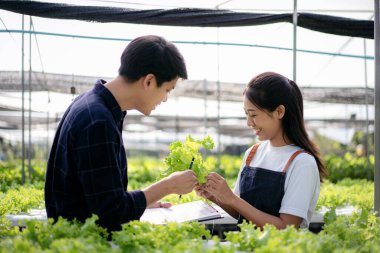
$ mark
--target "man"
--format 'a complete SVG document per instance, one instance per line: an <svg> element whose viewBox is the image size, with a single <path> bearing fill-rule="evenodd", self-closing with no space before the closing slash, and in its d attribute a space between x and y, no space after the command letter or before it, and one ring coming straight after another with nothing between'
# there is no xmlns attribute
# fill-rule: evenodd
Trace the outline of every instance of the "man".
<svg viewBox="0 0 380 253"><path fill-rule="evenodd" d="M48 217L56 220L61 216L70 220L76 219L82 222L93 214L98 215L100 225L112 231L121 229L121 224L140 218L147 206L161 206L160 199L169 194L183 194L191 192L197 181L194 172L190 170L174 173L167 177L142 190L127 191L128 180L126 154L123 144L122 133L123 120L128 110L135 109L148 116L161 102L165 102L170 91L174 89L178 78L187 79L187 72L183 57L173 44L158 36L142 36L131 41L122 54L119 75L109 82L98 80L93 89L79 96L69 107L65 113L58 127L48 161L45 188L45 202Z"/></svg>

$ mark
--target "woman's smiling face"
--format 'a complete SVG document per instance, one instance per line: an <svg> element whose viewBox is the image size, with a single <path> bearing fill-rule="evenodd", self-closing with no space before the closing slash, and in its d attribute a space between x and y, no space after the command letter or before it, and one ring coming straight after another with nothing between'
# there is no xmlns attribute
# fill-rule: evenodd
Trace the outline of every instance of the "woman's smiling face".
<svg viewBox="0 0 380 253"><path fill-rule="evenodd" d="M244 96L244 110L247 117L247 123L248 127L252 128L260 141L266 140L270 140L274 144L283 139L282 123L281 120L282 116L280 116L277 110L270 112L266 110L259 108L253 104L248 100L246 96Z"/></svg>

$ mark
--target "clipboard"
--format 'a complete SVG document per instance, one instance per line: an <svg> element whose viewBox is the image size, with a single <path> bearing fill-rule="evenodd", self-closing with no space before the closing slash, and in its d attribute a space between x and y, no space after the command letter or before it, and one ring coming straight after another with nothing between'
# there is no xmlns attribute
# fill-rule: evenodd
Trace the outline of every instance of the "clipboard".
<svg viewBox="0 0 380 253"><path fill-rule="evenodd" d="M154 208L146 209L142 216L141 215L140 221L144 222L148 222L154 224L165 224L171 222L175 222L179 223L186 222L197 221L199 222L223 218L222 217L221 213L211 205L201 200L175 205L169 208Z"/></svg>

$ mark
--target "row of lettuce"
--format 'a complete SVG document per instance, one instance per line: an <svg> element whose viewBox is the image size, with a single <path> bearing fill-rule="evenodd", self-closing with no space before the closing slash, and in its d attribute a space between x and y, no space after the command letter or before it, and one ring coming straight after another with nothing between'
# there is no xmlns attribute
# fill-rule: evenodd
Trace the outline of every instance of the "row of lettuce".
<svg viewBox="0 0 380 253"><path fill-rule="evenodd" d="M32 208L43 208L43 184L39 183L11 188L0 197L0 252L66 252L70 253L83 252L234 252L238 251L255 252L380 252L380 219L372 212L373 204L373 182L365 180L345 179L337 183L325 182L322 188L321 196L318 203L318 210L325 206L329 210L325 216L325 224L322 231L316 234L306 230L297 230L291 227L284 230L278 230L271 226L267 226L262 231L256 228L251 224L242 224L239 232L226 232L224 240L211 235L209 230L199 223L170 224L163 226L149 224L136 221L124 225L123 230L112 233L112 240L107 232L96 224L96 215L83 224L61 220L54 225L50 222L32 221L26 222L26 227L22 232L16 227L12 227L9 221L5 219L5 214L25 212ZM347 205L355 207L357 211L350 216L336 215L335 208ZM197 199L194 193L183 196L183 202ZM167 200L178 204L178 196L168 196Z"/></svg>
<svg viewBox="0 0 380 253"><path fill-rule="evenodd" d="M328 180L332 182L337 182L343 179L349 178L354 179L364 179L373 180L374 176L374 157L372 154L369 158L362 156L357 156L351 153L347 153L343 156L331 155L326 155L324 159L328 172ZM140 157L136 158L130 158L128 162L129 178L134 179L138 182L151 182L156 180L160 177L165 166L162 159L151 157ZM208 171L216 171L228 179L234 179L236 178L242 163L242 157L238 156L222 155L219 162L217 156L208 156L205 161ZM21 163L18 159L13 161L3 162L0 161L0 190L3 192L12 185L18 185L22 183ZM44 181L46 162L38 160L31 160L31 166L25 166L24 173L24 182L35 182Z"/></svg>
<svg viewBox="0 0 380 253"><path fill-rule="evenodd" d="M96 216L88 219L84 225L60 219L54 226L51 222L28 221L25 231L8 237L0 241L0 252L64 252L68 253L87 252L225 252L339 252L380 252L380 219L368 212L362 211L351 216L340 216L325 225L324 230L317 234L311 232L307 230L297 230L291 227L282 230L278 230L272 226L267 226L262 230L256 228L250 224L243 223L240 227L241 232L226 232L226 238L223 242L216 236L212 237L209 230L199 223L185 223L181 224L171 223L165 226L153 225L136 221L124 225L122 230L112 234L112 241L107 240L109 234L103 229L96 225Z"/></svg>
<svg viewBox="0 0 380 253"><path fill-rule="evenodd" d="M316 234L306 230L297 230L291 227L284 230L278 230L271 226L267 226L262 230L257 229L251 224L242 224L239 232L226 232L224 240L211 235L209 231L200 223L169 224L165 226L161 226L143 223L137 221L125 224L122 231L114 232L111 237L105 230L96 225L96 215L83 224L61 220L54 225L50 222L32 221L26 222L26 228L21 231L17 227L13 227L4 215L25 212L33 208L44 208L44 196L43 189L45 166L44 162L32 161L30 183L22 185L21 167L19 162L10 162L0 165L0 181L1 185L0 206L0 253L9 252L148 252L269 252L380 252L380 220L373 212L373 198L374 184L372 180L368 180L368 167L365 158L348 155L342 157L333 157L325 160L330 172L330 179L324 182L316 210L328 210L324 218L325 224L322 231ZM141 159L130 159L128 168L130 177L129 190L139 189L155 181L160 175L163 164L158 158L147 158ZM241 157L222 156L219 172L225 176L232 188L241 164ZM183 196L180 201L174 194L169 196L164 199L173 203L186 202L198 199L195 194L191 193ZM349 216L337 215L335 209L344 206L353 206L357 211ZM210 170L217 171L217 157L208 157L206 162ZM341 177L331 177L333 172ZM30 180L26 170L26 181ZM373 159L371 165L373 176ZM336 166L333 170L331 165Z"/></svg>

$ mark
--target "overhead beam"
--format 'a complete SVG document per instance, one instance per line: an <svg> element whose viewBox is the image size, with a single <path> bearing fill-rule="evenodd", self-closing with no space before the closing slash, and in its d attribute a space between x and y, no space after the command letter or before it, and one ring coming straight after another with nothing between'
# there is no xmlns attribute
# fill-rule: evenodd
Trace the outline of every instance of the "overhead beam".
<svg viewBox="0 0 380 253"><path fill-rule="evenodd" d="M374 104L374 89L361 87L334 87L330 86L324 87L304 87L300 86L305 101L311 101L325 103L358 104L364 105L366 101L366 95L369 94L368 99L369 104ZM32 91L47 91L71 94L72 87L75 87L75 93L80 94L92 88L95 82L98 77L71 75L35 72L32 72ZM208 100L217 100L217 82L204 80L182 80L171 95L175 97L187 97L204 99L206 95ZM243 91L246 85L241 83L220 82L220 97L221 101L238 102L242 101ZM21 91L20 71L0 71L0 91ZM110 80L110 77L99 77L105 80Z"/></svg>

